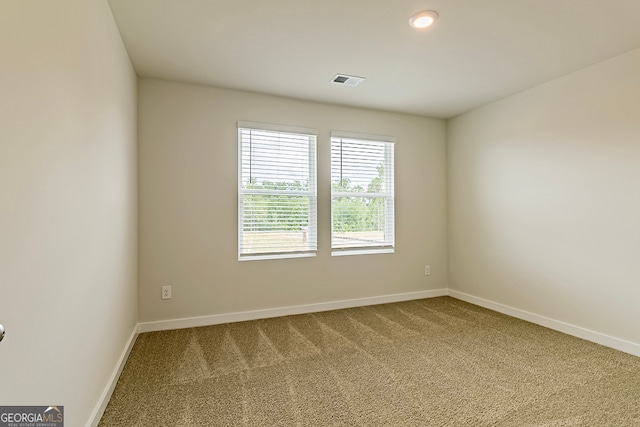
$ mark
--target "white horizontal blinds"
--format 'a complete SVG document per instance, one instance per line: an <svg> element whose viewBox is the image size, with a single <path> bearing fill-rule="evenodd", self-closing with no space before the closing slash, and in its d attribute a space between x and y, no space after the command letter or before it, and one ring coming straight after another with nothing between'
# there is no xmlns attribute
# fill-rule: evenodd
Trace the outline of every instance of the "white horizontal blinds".
<svg viewBox="0 0 640 427"><path fill-rule="evenodd" d="M392 139L382 140L360 137L334 132L331 139L332 214L332 248L334 252L355 250L378 249L392 249L394 245L394 144Z"/></svg>
<svg viewBox="0 0 640 427"><path fill-rule="evenodd" d="M278 255L313 254L317 248L316 214L317 208L316 183L316 136L306 129L296 129L259 124L239 122L239 257L254 257L260 255ZM274 130L278 128L286 130Z"/></svg>

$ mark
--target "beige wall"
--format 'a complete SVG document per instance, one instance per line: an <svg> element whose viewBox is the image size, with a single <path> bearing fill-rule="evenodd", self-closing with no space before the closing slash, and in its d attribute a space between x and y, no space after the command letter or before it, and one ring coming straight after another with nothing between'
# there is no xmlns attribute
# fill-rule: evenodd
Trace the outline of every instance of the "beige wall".
<svg viewBox="0 0 640 427"><path fill-rule="evenodd" d="M137 322L137 293L136 78L106 1L64 0L15 0L0 3L0 319L8 331L0 347L0 404L45 405L65 405L66 426L86 425Z"/></svg>
<svg viewBox="0 0 640 427"><path fill-rule="evenodd" d="M445 164L445 123L440 120L304 102L262 95L147 79L140 79L139 84L140 251L139 313L141 322L272 308L443 288L447 287ZM317 257L310 258L238 262L237 256L237 123L244 120L315 128L319 130L318 147L319 248ZM396 254L330 257L330 214L329 135L332 130L396 136ZM173 300L160 300L161 285L173 285ZM424 266L428 262L432 267L432 276L424 277Z"/></svg>
<svg viewBox="0 0 640 427"><path fill-rule="evenodd" d="M640 344L640 174L640 49L631 52L455 118L448 123L449 248L450 288L492 301Z"/></svg>
<svg viewBox="0 0 640 427"><path fill-rule="evenodd" d="M83 425L88 421L138 320L142 322L237 312L447 288L640 344L638 302L640 298L640 143L640 49L450 120L447 129L443 120L313 103L249 93L140 78L136 102L136 77L105 1L4 1L0 9L0 129L0 319L9 333L0 346L0 403L5 404L63 404L69 425ZM237 257L237 155L236 122L242 120L318 128L319 251L315 258L238 262ZM396 254L330 257L329 131L334 130L396 136ZM173 300L160 300L160 286L173 285ZM136 150L136 119L139 127L139 159ZM424 276L424 264L431 264L432 276Z"/></svg>

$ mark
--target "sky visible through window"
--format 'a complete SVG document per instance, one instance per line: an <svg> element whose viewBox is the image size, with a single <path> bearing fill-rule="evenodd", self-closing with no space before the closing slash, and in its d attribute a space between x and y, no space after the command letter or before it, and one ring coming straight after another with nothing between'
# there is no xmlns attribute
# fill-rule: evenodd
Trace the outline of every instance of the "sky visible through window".
<svg viewBox="0 0 640 427"><path fill-rule="evenodd" d="M385 144L372 144L371 141L363 141L354 139L340 138L332 138L332 184L338 184L346 179L351 188L362 189L361 191L368 191L372 182L377 178L381 176L381 172L380 168L383 167L385 158Z"/></svg>
<svg viewBox="0 0 640 427"><path fill-rule="evenodd" d="M300 189L308 190L308 183L310 158L308 135L287 134L278 132L247 129L242 132L243 153L242 158L243 168L242 185L246 187L251 184L260 186L269 183L293 183L297 181L304 186Z"/></svg>

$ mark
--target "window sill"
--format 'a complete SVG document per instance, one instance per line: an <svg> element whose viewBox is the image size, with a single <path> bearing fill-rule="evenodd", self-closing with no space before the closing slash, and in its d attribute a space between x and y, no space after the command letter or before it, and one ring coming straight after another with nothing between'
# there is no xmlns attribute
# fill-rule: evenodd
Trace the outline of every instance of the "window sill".
<svg viewBox="0 0 640 427"><path fill-rule="evenodd" d="M331 254L333 256L339 256L360 255L377 254L392 253L396 252L394 248L381 248L377 249L364 249L342 250L333 250Z"/></svg>
<svg viewBox="0 0 640 427"><path fill-rule="evenodd" d="M317 252L305 252L305 253L267 254L263 254L249 255L239 256L238 260L241 261L268 260L281 259L298 258L315 257Z"/></svg>

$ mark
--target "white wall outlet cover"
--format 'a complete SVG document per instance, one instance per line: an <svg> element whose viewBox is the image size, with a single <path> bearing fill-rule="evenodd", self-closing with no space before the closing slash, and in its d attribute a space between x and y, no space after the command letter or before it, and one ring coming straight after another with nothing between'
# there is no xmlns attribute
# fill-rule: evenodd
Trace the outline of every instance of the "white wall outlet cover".
<svg viewBox="0 0 640 427"><path fill-rule="evenodd" d="M162 299L171 299L172 297L172 290L171 286L163 286L162 289Z"/></svg>

